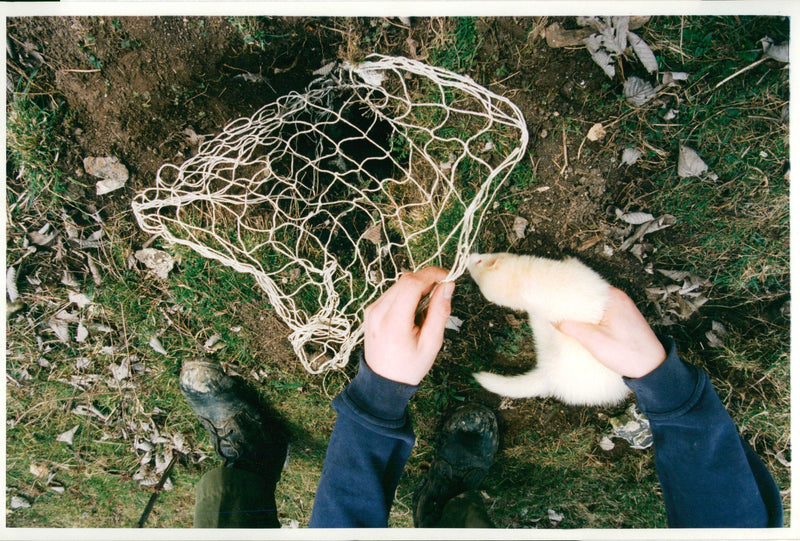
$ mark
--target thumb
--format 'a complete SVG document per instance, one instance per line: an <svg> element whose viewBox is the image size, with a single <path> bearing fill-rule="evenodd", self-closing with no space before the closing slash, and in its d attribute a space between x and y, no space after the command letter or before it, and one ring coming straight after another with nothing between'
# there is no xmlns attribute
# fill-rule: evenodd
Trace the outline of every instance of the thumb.
<svg viewBox="0 0 800 541"><path fill-rule="evenodd" d="M455 283L450 281L441 283L432 296L424 322L420 331L420 345L424 348L430 347L438 350L441 346L444 334L446 324L451 312L451 299L455 287Z"/></svg>
<svg viewBox="0 0 800 541"><path fill-rule="evenodd" d="M554 327L559 331L566 335L571 337L576 340L582 345L588 349L587 345L596 342L601 331L593 324L582 322L569 320L565 320L560 322L554 323Z"/></svg>

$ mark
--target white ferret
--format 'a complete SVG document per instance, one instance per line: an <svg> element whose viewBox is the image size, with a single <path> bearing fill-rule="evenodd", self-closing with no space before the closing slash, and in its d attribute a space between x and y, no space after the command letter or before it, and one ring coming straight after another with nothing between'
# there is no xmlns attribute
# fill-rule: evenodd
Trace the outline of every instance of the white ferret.
<svg viewBox="0 0 800 541"><path fill-rule="evenodd" d="M471 254L467 269L488 301L505 307L528 312L535 341L537 365L529 372L515 376L503 376L487 372L475 373L474 377L487 390L500 395L513 398L538 397L552 397L571 405L610 405L622 401L630 391L620 375L603 365L575 340L557 330L552 324L567 319L597 324L602 318L609 295L609 284L593 270L572 257L561 261L532 256L503 253L489 254Z"/></svg>

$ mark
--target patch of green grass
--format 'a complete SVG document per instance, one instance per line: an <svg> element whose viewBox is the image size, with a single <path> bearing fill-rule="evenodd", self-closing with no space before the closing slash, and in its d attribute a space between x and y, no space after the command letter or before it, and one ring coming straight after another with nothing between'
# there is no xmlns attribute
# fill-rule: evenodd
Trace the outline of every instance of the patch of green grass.
<svg viewBox="0 0 800 541"><path fill-rule="evenodd" d="M678 117L666 123L659 117L665 112L653 104L626 117L620 126L622 132L634 134L650 147L663 150L662 158L650 151L653 167L648 165L648 180L656 187L649 202L651 211L674 214L678 221L671 233L680 238L692 239L691 245L667 242L660 244L656 263L669 267L688 262L690 270L713 281L719 294L755 298L772 296L788 291L789 262L788 253L788 180L783 177L788 165L788 126L781 122L781 110L788 101L788 72L779 64L763 64L715 88L718 82L760 57L761 46L757 41L768 34L778 42L788 37L788 22L780 18L761 17L679 18L656 18L648 27L646 38L655 43L674 42L676 33L681 33L682 54L673 47L661 47L659 60L665 68L688 72L689 79L684 88L676 90L681 100ZM679 145L686 145L699 152L717 178L679 178L676 174Z"/></svg>
<svg viewBox="0 0 800 541"><path fill-rule="evenodd" d="M262 51L266 50L268 46L267 44L277 39L283 39L291 36L291 34L273 34L266 31L263 24L263 17L241 16L228 17L229 22L234 26L240 35L245 45L249 47L255 47Z"/></svg>
<svg viewBox="0 0 800 541"><path fill-rule="evenodd" d="M475 19L471 17L457 17L454 22L452 30L445 37L444 44L431 50L431 63L458 73L467 73L471 69L481 42L481 38L475 26Z"/></svg>
<svg viewBox="0 0 800 541"><path fill-rule="evenodd" d="M61 194L66 191L64 174L54 166L63 145L61 137L63 126L70 119L64 102L58 104L44 100L35 100L28 96L26 90L14 94L8 105L6 128L8 159L15 177L9 184L22 187L21 194L13 189L7 190L8 204L13 218L30 211L35 202L44 203L43 208L54 205Z"/></svg>

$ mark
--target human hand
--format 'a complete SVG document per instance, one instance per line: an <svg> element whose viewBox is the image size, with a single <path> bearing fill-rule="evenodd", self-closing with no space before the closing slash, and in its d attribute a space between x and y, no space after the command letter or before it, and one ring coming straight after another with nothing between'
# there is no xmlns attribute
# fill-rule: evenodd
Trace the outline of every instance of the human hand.
<svg viewBox="0 0 800 541"><path fill-rule="evenodd" d="M615 372L631 378L638 378L648 374L660 365L666 359L666 352L647 322L630 297L620 290L612 286L603 319L597 325L574 321L562 321L555 325L558 330L578 341L600 362Z"/></svg>
<svg viewBox="0 0 800 541"><path fill-rule="evenodd" d="M365 340L364 349L366 364L377 374L389 380L416 386L429 371L443 343L445 325L450 314L452 294L455 286L454 282L444 282L433 292L425 318L419 326L415 324L415 313L420 300L448 275L447 271L437 267L428 267L416 272L404 274L374 302L365 309L364 318Z"/></svg>

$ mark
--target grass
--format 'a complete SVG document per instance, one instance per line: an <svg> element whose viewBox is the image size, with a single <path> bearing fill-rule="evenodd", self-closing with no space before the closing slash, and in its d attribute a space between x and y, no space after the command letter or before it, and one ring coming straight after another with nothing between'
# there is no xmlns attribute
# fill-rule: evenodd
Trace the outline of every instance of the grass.
<svg viewBox="0 0 800 541"><path fill-rule="evenodd" d="M720 18L659 17L648 26L643 39L655 47L662 69L688 72L690 77L686 85L666 92L663 96L669 105L678 104L678 117L665 123L658 103L634 111L622 102L597 106L609 119L619 118L618 132L647 152L639 173L640 194L635 204L656 214L669 213L677 217L677 225L656 240L655 268L688 270L713 282L707 316L723 322L729 331L723 348L706 348L698 339L710 324L697 321L683 329L666 329L682 337L688 361L704 366L744 435L768 463L782 489L789 487L788 469L774 459L775 453L789 453L789 325L769 313L775 303L783 303L789 294L789 230L788 125L781 121L781 112L789 97L788 73L780 63L763 63L716 88L718 82L761 57L760 39L768 34L778 43L788 39L788 22L779 18L755 17ZM701 155L717 178L679 178L676 172L678 145L688 145ZM674 46L679 35L681 48Z"/></svg>
<svg viewBox="0 0 800 541"><path fill-rule="evenodd" d="M249 380L289 423L293 450L278 493L281 520L307 524L334 416L329 403L355 373L355 365L321 376L310 376L298 365L279 328L269 326L273 312L251 276L236 273L185 248L156 242L152 246L170 252L179 262L167 280L157 279L129 259L147 239L138 231L126 200L107 200L102 248L80 250L65 242L59 259L56 244L28 254L29 234L48 222L65 238L65 213L83 238L98 228L78 182L65 162L74 129L72 114L58 96L32 95L20 87L8 104L8 213L7 262L18 270L21 307L7 319L7 497L22 496L33 506L6 513L10 527L132 527L153 490L134 479L143 462L151 467L183 437L183 454L171 476L173 488L160 494L148 526L190 527L195 483L218 461L202 427L177 390L182 360L209 354ZM764 459L783 489L789 489L790 430L788 322L770 315L788 294L788 157L787 128L776 120L788 98L787 72L767 62L714 90L715 83L760 57L758 39L767 34L780 41L788 36L785 22L760 18L658 18L641 31L665 69L690 72L690 81L664 95L678 104L679 118L666 123L657 104L633 111L620 99L586 104L594 117L616 122L603 144L620 149L632 143L648 151L627 191L629 207L675 215L679 223L656 237L655 267L689 270L712 281L711 300L696 319L675 330L687 360L705 367L742 433ZM547 517L550 509L564 516L559 528L661 527L666 525L651 451L602 452L596 443L608 431L607 412L588 408L569 408L551 400L523 400L501 411L505 443L484 485L490 514L500 527L555 528ZM412 494L432 460L438 426L449 409L473 399L488 401L470 375L498 360L529 356L531 347L528 328L506 329L502 312L485 306L475 286L463 279L456 290L456 315L466 320L459 335L448 332L441 358L421 386L410 406L419 439L398 490L390 525L410 528ZM477 71L482 37L474 18L433 20L428 61L468 75ZM509 176L496 212L517 213L538 185L529 154ZM690 145L705 159L718 179L678 179L675 168L679 143ZM261 49L277 36L260 34L262 21L246 18L233 20L247 49ZM76 342L77 321L69 321L70 342L60 342L47 325L64 309L90 329L85 342ZM702 337L712 317L723 322L729 331L723 348L707 347ZM380 51L383 25L369 25L369 49ZM85 292L93 302L83 309L69 303L68 290ZM221 351L208 354L202 347L214 333L220 336ZM71 446L55 438L75 425L79 426ZM458 214L443 213L439 233L448 231ZM95 260L103 280L96 285L85 256ZM132 368L122 381L112 375L126 359ZM62 284L64 269L70 269L79 285ZM149 344L156 334L168 354L157 353ZM471 126L455 125L446 133L461 137ZM467 166L458 172L467 179L476 172ZM501 152L507 141L493 141ZM44 74L27 73L34 82Z"/></svg>

